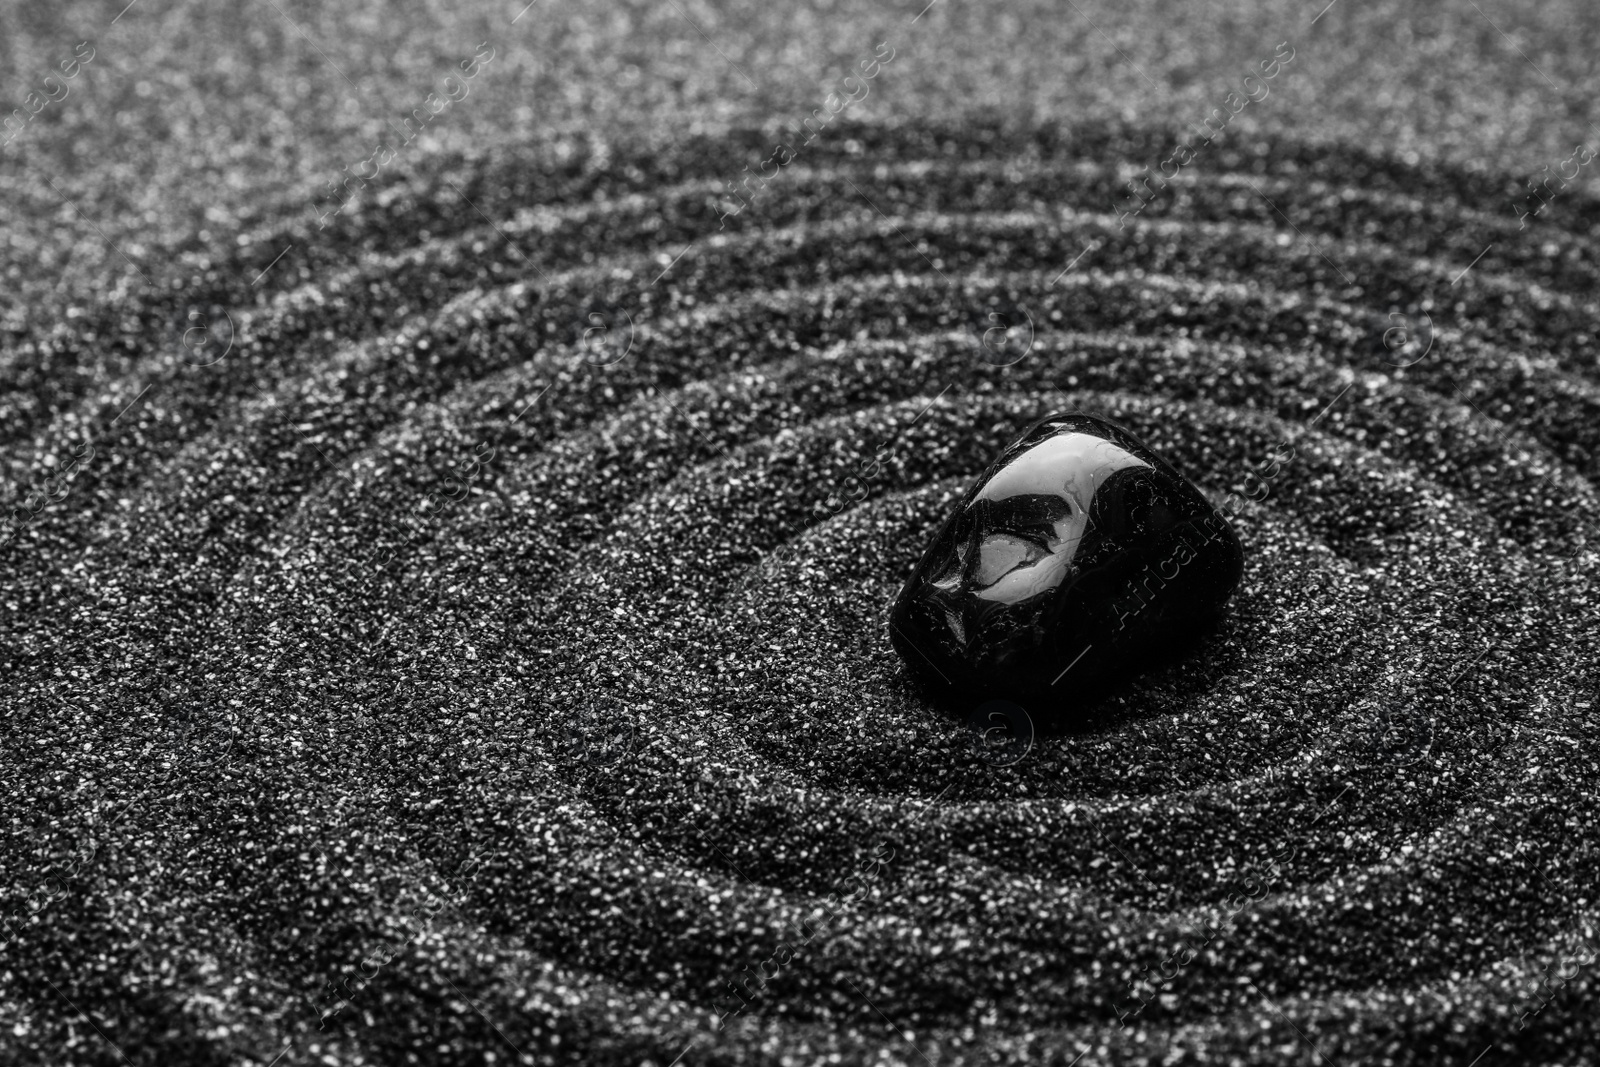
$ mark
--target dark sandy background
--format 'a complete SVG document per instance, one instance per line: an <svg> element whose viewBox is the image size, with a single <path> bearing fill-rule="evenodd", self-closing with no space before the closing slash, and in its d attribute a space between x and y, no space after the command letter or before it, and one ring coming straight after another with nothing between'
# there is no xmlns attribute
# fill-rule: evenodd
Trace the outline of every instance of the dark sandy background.
<svg viewBox="0 0 1600 1067"><path fill-rule="evenodd" d="M750 1063L1593 1063L1597 1050L1596 476L1600 410L1594 353L1599 210L1588 165L1522 229L1513 203L1584 144L1595 148L1596 18L1584 5L1067 3L356 5L135 3L4 6L5 112L60 93L0 149L5 205L0 373L3 842L0 1062L29 1064ZM1074 404L1113 413L1217 495L1269 488L1238 520L1248 568L1228 622L1196 655L1081 709L1082 728L997 757L916 695L888 644L882 612L946 506L1003 443L1043 411ZM1126 181L1168 156L1283 41L1295 58L1135 219ZM805 146L793 131L867 60L891 52L867 92ZM749 207L719 226L718 196L786 143L795 151ZM371 180L323 227L312 211L349 169ZM463 93L402 148L401 122L445 90ZM981 341L990 313L1022 322L999 357ZM93 53L69 81L46 80L84 41Z"/></svg>

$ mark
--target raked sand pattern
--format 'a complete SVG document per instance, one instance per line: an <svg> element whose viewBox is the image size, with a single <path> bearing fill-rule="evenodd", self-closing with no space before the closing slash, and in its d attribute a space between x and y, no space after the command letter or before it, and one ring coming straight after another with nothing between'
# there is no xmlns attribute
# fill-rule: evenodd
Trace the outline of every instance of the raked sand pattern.
<svg viewBox="0 0 1600 1067"><path fill-rule="evenodd" d="M1576 196L1532 237L1510 212L1487 213L1505 178L1273 137L1222 142L1130 219L1120 161L1164 159L1173 134L1115 124L861 123L848 119L785 167L783 198L717 225L730 160L762 151L758 133L688 139L668 154L498 153L424 167L409 198L319 232L300 202L282 204L279 243L302 242L297 268L178 295L127 293L36 314L3 347L11 538L1 550L7 870L0 1059L18 1063L588 1063L1356 1063L1581 1062L1595 1055L1600 736L1594 720L1600 395L1594 359L1600 208ZM947 506L1001 446L1039 413L1077 405L1130 426L1218 500L1238 492L1247 573L1224 626L1199 652L1080 708L1081 725L998 762L911 686L883 627L888 604ZM124 338L185 337L195 364L228 350L229 374L208 374ZM477 213L428 211L459 192Z"/></svg>

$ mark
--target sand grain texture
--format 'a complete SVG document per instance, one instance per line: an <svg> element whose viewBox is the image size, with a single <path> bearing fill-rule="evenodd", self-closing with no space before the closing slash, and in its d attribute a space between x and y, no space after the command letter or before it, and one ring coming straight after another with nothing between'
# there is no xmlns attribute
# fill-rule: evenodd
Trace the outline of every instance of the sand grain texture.
<svg viewBox="0 0 1600 1067"><path fill-rule="evenodd" d="M1277 42L1153 6L1162 44L1106 23L1157 75L1166 106L1081 24L1019 49L1016 82L932 59L974 48L972 14L838 12L825 61L782 50L799 16L693 10L762 90L722 98L685 68L721 62L683 23L658 47L652 14L615 7L635 71L471 143L506 101L486 75L480 109L324 230L305 207L318 179L359 158L346 108L310 116L278 171L239 162L208 210L166 156L212 139L162 108L150 148L106 117L106 154L66 146L140 60L99 41L100 95L6 147L4 181L42 199L54 179L77 206L16 215L6 260L14 285L0 341L6 500L57 496L0 546L7 939L0 965L0 1061L23 1063L342 1064L1256 1063L1579 1063L1597 1056L1595 654L1600 396L1593 353L1600 205L1575 185L1524 231L1507 205L1525 176L1571 152L1561 108L1463 150L1457 121L1503 104L1537 81L1476 14L1427 9L1406 25L1498 56L1436 119L1408 93L1441 100L1437 71L1385 67L1361 111L1297 120L1366 48L1392 47L1395 15L1329 15L1297 46L1304 75L1206 151L1136 217L1118 221L1132 172L1167 157L1187 115ZM883 631L886 608L946 508L1000 447L1040 413L1075 405L1124 422L1216 498L1268 485L1237 519L1248 567L1227 623L1194 658L1140 678L1014 764L996 768L913 690ZM719 223L715 197L887 32L907 34L883 93L798 152L757 206ZM243 16L263 69L338 84L272 13ZM414 12L332 33L307 14L305 26L346 64L426 19ZM1549 15L1535 57L1578 95L1582 23ZM606 37L563 13L522 46L556 70ZM993 310L1030 321L1008 367L984 361L980 330ZM233 345L215 365L184 362L183 330L227 316ZM274 129L276 80L260 75L217 96ZM143 215L109 189L141 166L169 204ZM373 63L357 81L400 113L410 74ZM1123 89L1044 73L1058 63L1117 67ZM813 69L820 81L774 90L762 56ZM1017 43L1037 13L1004 6L995 33ZM454 23L446 57L470 55L477 27ZM72 25L29 30L66 54Z"/></svg>

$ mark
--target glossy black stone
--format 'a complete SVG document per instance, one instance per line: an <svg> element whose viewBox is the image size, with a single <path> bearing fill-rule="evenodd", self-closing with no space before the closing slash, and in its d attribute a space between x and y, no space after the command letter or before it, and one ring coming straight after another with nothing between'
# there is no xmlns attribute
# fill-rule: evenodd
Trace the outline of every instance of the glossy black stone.
<svg viewBox="0 0 1600 1067"><path fill-rule="evenodd" d="M1194 485L1129 431L1102 417L1072 412L1045 417L1004 450L946 520L893 605L890 630L894 647L917 675L971 695L1024 700L1036 707L1067 702L1087 689L1132 675L1212 625L1242 576L1243 554L1237 535Z"/></svg>

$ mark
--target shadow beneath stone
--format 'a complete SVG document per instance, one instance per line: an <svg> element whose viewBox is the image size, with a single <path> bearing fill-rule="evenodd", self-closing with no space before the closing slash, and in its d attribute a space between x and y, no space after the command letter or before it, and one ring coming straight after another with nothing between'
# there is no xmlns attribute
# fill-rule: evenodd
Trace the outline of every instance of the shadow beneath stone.
<svg viewBox="0 0 1600 1067"><path fill-rule="evenodd" d="M907 671L904 676L915 695L945 718L976 731L994 731L1001 736L997 743L1010 744L1025 731L1030 737L1077 736L1114 731L1154 715L1139 694L1165 690L1169 697L1161 702L1186 704L1210 688L1226 658L1218 653L1229 641L1236 620L1226 613L1198 629L1191 629L1161 645L1161 653L1120 667L1115 679L1071 688L1064 677L1062 695L1058 701L1022 700L1003 694L977 692L926 680L924 676ZM1026 717L1020 720L1012 708L1019 709Z"/></svg>

